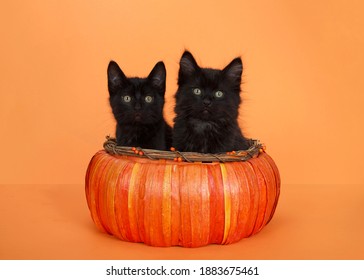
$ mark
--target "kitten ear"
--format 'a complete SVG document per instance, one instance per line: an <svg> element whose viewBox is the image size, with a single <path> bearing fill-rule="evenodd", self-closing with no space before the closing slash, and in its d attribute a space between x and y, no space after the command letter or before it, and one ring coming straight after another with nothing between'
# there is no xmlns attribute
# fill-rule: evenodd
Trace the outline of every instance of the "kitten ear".
<svg viewBox="0 0 364 280"><path fill-rule="evenodd" d="M182 56L180 62L179 77L179 81L183 80L185 77L189 77L196 73L200 68L192 55L189 51L185 51Z"/></svg>
<svg viewBox="0 0 364 280"><path fill-rule="evenodd" d="M112 61L110 61L107 71L108 79L108 87L110 95L115 93L115 91L124 85L127 79L125 75L120 68L116 62Z"/></svg>
<svg viewBox="0 0 364 280"><path fill-rule="evenodd" d="M154 67L148 76L148 80L151 82L152 86L160 90L160 93L164 94L165 90L166 78L166 69L164 63L161 61L159 61Z"/></svg>
<svg viewBox="0 0 364 280"><path fill-rule="evenodd" d="M240 86L241 81L241 77L243 70L243 66L242 61L240 57L238 57L231 61L223 70L223 74L225 78L234 83L235 83Z"/></svg>

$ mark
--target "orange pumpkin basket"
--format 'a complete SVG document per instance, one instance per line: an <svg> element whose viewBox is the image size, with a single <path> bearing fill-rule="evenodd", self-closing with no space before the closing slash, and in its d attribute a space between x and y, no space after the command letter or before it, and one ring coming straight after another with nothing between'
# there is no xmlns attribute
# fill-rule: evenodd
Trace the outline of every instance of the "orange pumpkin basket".
<svg viewBox="0 0 364 280"><path fill-rule="evenodd" d="M114 139L107 137L104 148L92 157L86 173L85 184L86 198L93 221L100 230L113 235L122 240L132 242L140 242L153 246L171 246L198 247L210 244L230 244L259 232L272 218L277 205L280 191L280 177L278 169L271 157L265 151L265 147L257 140L250 140L250 149L222 154L206 154L172 151L164 151L117 146Z"/></svg>

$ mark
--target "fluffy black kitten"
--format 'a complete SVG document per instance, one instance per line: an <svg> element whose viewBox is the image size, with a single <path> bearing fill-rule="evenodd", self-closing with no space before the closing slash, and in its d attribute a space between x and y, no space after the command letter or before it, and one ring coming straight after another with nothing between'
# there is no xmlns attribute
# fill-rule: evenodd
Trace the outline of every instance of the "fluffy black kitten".
<svg viewBox="0 0 364 280"><path fill-rule="evenodd" d="M180 151L189 151L205 153L215 153L247 149L249 146L239 127L237 119L239 106L241 102L240 93L241 76L243 68L241 58L236 58L222 70L206 68L200 68L190 52L185 51L180 61L180 66L178 80L178 89L176 95L176 103L175 110L176 116L174 120L173 139L173 147Z"/></svg>
<svg viewBox="0 0 364 280"><path fill-rule="evenodd" d="M171 145L172 129L166 122L163 117L164 98L166 79L166 70L163 62L158 62L150 73L147 78L127 78L122 71L116 62L111 61L108 66L107 72L108 76L108 88L110 96L109 99L113 114L117 122L116 129L116 137L118 145L127 146L131 146L154 149L163 150L169 149Z"/></svg>

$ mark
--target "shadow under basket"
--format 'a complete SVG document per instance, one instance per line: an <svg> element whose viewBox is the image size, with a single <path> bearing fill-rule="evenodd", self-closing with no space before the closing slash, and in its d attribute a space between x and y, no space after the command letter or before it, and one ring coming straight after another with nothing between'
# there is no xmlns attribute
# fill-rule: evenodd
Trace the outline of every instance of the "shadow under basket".
<svg viewBox="0 0 364 280"><path fill-rule="evenodd" d="M210 244L230 244L259 232L272 218L277 205L280 191L280 177L278 169L273 160L265 151L265 147L257 140L250 140L250 146L248 150L219 154L207 154L172 151L164 151L117 146L114 139L108 137L103 148L92 157L86 173L85 186L87 202L93 221L100 230L113 235L122 240L132 242L140 242L153 246L171 246L198 247Z"/></svg>

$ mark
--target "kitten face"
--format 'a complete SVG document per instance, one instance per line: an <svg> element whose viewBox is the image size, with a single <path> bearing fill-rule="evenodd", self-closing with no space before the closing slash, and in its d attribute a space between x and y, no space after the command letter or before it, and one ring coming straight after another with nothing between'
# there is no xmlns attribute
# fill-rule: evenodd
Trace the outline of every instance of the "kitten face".
<svg viewBox="0 0 364 280"><path fill-rule="evenodd" d="M240 88L242 69L242 62L240 58L236 58L229 63L225 68L221 70L199 67L192 55L187 50L181 58L178 82L178 89L176 95L176 104L175 108L176 116L174 120L173 137L173 147L181 151L191 151L205 153L214 153L245 149L248 147L248 143L242 133L237 121L239 106L241 102L240 93Z"/></svg>
<svg viewBox="0 0 364 280"><path fill-rule="evenodd" d="M210 123L222 123L235 120L237 119L239 106L241 102L240 93L240 88L242 69L242 62L240 58L236 58L222 70L206 68L200 68L191 54L187 50L183 55L180 62L180 67L178 81L179 88L176 95L176 105L175 109L177 116L195 120L199 120Z"/></svg>
<svg viewBox="0 0 364 280"><path fill-rule="evenodd" d="M112 61L109 64L107 72L108 74L108 86L110 97L110 103L114 115L118 125L145 125L157 123L163 119L163 111L166 76L166 70L163 62L158 62L150 73L147 78L127 78L122 71L116 62Z"/></svg>

